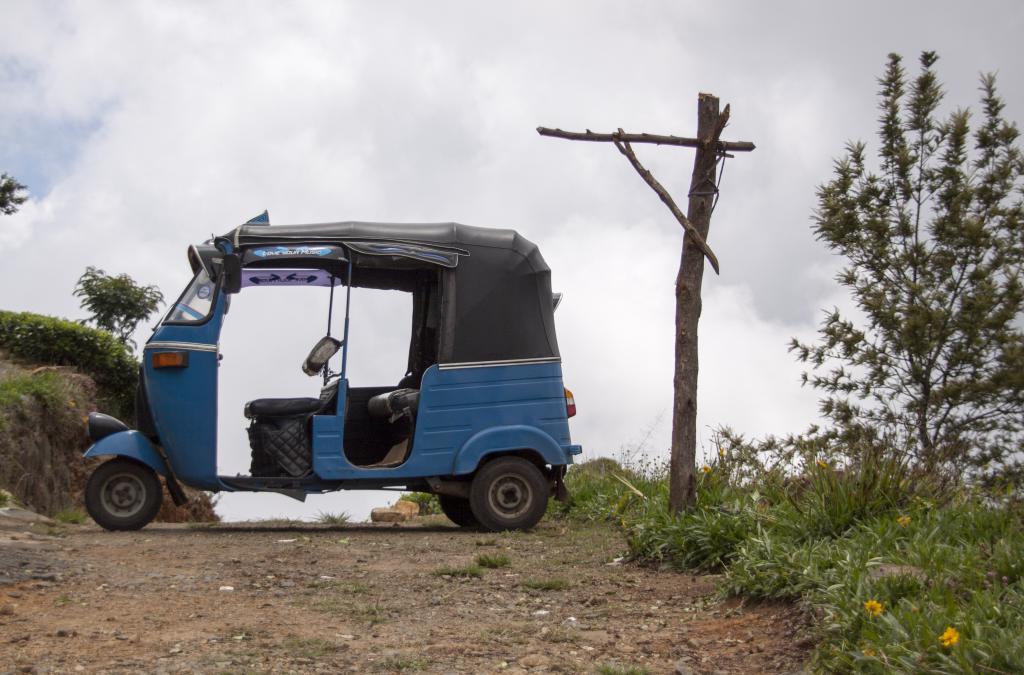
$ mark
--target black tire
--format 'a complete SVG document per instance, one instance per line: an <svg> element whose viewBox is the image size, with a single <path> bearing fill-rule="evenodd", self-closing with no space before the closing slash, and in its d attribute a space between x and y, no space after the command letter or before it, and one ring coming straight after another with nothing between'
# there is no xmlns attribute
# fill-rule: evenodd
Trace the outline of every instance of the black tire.
<svg viewBox="0 0 1024 675"><path fill-rule="evenodd" d="M517 457L500 457L486 464L478 470L471 484L469 501L473 513L482 527L492 531L523 530L531 528L540 521L546 510L550 493L550 485L539 468L527 460Z"/></svg>
<svg viewBox="0 0 1024 675"><path fill-rule="evenodd" d="M162 488L159 478L153 470L138 462L123 458L115 458L99 466L92 474L87 483L85 494L85 504L89 514L97 524L108 530L138 530L152 521L159 511L162 499Z"/></svg>
<svg viewBox="0 0 1024 675"><path fill-rule="evenodd" d="M471 528L480 526L480 524L474 515L468 499L449 495L438 495L438 500L442 511L452 522L461 527Z"/></svg>

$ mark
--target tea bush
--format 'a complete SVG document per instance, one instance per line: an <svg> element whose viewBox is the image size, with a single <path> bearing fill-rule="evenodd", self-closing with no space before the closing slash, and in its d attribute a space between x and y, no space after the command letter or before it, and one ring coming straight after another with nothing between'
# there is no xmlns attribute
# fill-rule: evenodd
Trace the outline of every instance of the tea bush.
<svg viewBox="0 0 1024 675"><path fill-rule="evenodd" d="M35 364L71 366L93 378L112 414L125 417L130 423L134 416L134 399L138 376L138 363L128 349L109 333L86 327L72 321L25 312L19 313L0 310L0 349L16 359Z"/></svg>

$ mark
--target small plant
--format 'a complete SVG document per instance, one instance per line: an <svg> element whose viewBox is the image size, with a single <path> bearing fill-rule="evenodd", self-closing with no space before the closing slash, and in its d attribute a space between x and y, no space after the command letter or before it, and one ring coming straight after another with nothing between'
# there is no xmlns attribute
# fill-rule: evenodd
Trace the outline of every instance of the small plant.
<svg viewBox="0 0 1024 675"><path fill-rule="evenodd" d="M76 508L71 508L60 511L54 515L54 520L60 523L71 524L81 524L86 521L87 515L82 511Z"/></svg>
<svg viewBox="0 0 1024 675"><path fill-rule="evenodd" d="M461 567L443 566L433 571L434 576L461 578L479 578L483 576L483 570L478 564Z"/></svg>
<svg viewBox="0 0 1024 675"><path fill-rule="evenodd" d="M598 667L596 672L600 675L648 675L650 671L642 666L621 666L613 664L603 664Z"/></svg>
<svg viewBox="0 0 1024 675"><path fill-rule="evenodd" d="M374 670L380 672L398 672L417 671L424 670L428 664L427 660L404 656L397 655L395 656L387 656L374 664Z"/></svg>
<svg viewBox="0 0 1024 675"><path fill-rule="evenodd" d="M418 505L420 510L418 515L434 515L442 513L437 495L428 493L418 492L404 494L400 499L412 502Z"/></svg>
<svg viewBox="0 0 1024 675"><path fill-rule="evenodd" d="M497 543L497 539L491 538L492 539L480 540L475 541L475 545L479 547L492 546L496 546L498 542Z"/></svg>
<svg viewBox="0 0 1024 675"><path fill-rule="evenodd" d="M479 554L475 560L477 565L484 568L495 569L506 567L510 565L511 561L507 556L499 554Z"/></svg>
<svg viewBox="0 0 1024 675"><path fill-rule="evenodd" d="M563 579L553 578L551 579L530 579L523 582L523 586L532 590L545 591L559 591L564 590L570 587L570 583Z"/></svg>
<svg viewBox="0 0 1024 675"><path fill-rule="evenodd" d="M350 521L350 515L346 512L331 513L320 511L315 518L317 523L329 525L335 525L333 526L348 524Z"/></svg>

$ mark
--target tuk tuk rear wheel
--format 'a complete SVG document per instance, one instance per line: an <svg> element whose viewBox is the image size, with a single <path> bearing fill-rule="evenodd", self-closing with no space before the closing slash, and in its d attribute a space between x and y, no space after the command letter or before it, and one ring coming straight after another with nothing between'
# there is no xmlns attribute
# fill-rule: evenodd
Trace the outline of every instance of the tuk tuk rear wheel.
<svg viewBox="0 0 1024 675"><path fill-rule="evenodd" d="M479 527L480 524L474 515L471 508L469 500L465 498L439 494L438 499L442 511L452 522L461 527Z"/></svg>
<svg viewBox="0 0 1024 675"><path fill-rule="evenodd" d="M85 507L95 522L105 529L114 531L140 529L153 520L159 510L162 499L162 486L155 472L141 463L123 458L115 458L103 464L94 471L88 480L85 493Z"/></svg>
<svg viewBox="0 0 1024 675"><path fill-rule="evenodd" d="M550 486L540 469L532 463L519 457L498 457L478 470L471 483L469 500L472 511L481 526L492 531L523 530L531 528L540 521L546 510L550 493Z"/></svg>

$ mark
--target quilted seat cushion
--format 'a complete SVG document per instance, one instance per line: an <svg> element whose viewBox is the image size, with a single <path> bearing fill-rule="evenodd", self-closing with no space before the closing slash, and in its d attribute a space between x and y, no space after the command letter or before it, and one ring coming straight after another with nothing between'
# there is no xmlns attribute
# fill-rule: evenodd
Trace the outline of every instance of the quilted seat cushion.
<svg viewBox="0 0 1024 675"><path fill-rule="evenodd" d="M261 417L265 416L272 417L311 414L317 412L323 403L320 398L266 398L251 401L246 404L244 413L247 418Z"/></svg>

